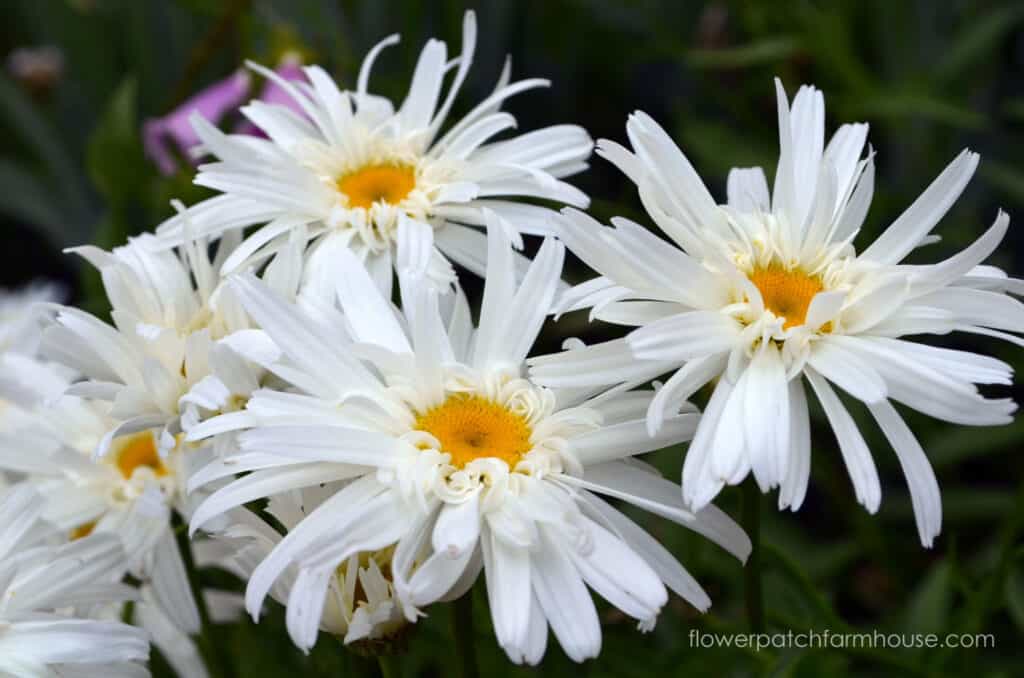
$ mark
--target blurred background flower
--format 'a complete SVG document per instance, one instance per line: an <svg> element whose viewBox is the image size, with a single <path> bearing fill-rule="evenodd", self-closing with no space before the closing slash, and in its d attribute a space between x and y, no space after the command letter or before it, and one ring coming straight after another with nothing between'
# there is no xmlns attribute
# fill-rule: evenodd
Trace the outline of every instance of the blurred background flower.
<svg viewBox="0 0 1024 678"><path fill-rule="evenodd" d="M839 0L831 3L754 0L696 2L584 0L540 1L482 0L476 4L483 41L455 115L489 93L509 52L515 77L550 77L554 86L508 103L522 130L561 121L582 124L594 136L624 141L627 113L642 108L678 139L720 201L730 166L771 165L777 152L773 75L781 76L789 92L810 81L826 92L828 127L859 120L870 121L878 180L863 242L874 238L965 145L982 153L980 172L937 230L944 240L913 254L914 261L936 261L975 240L1000 206L1011 214L1010 236L992 262L1015 274L1024 273L1018 224L1024 213L1024 6L1014 0L940 3ZM228 131L245 131L236 107L252 96L273 100L278 94L255 74L238 71L246 59L277 65L286 78L300 63L320 63L344 85L353 85L364 52L385 35L400 31L404 39L375 65L374 81L381 94L401 98L420 46L430 35L458 43L463 9L460 3L422 3L411 0L177 0L152 4L125 0L18 0L5 8L0 85L0 227L0 285L10 288L39 279L59 280L74 302L93 312L106 312L98 276L60 248L90 242L109 248L169 217L175 196L190 205L211 193L192 184L191 131L182 121L197 107ZM893 457L879 457L885 503L875 520L857 508L834 440L823 425L815 427L811 491L799 515L764 514L766 608L770 629L878 630L909 633L990 632L997 637L995 650L804 649L752 651L689 648L687 630L744 631L742 572L736 563L666 522L645 522L687 565L716 602L708 615L698 617L678 599L665 610L655 632L641 637L628 619L604 606L605 644L600 660L573 670L593 676L687 675L947 675L1010 676L1019 671L1019 642L1024 630L1024 486L1020 451L1024 421L991 430L959 429L907 412L908 420L925 445L942 485L946 528L931 552L917 547L909 497ZM346 675L359 660L322 641L307 658L292 648L278 607L259 625L219 626L217 639L236 659L239 676ZM620 214L647 223L632 185L609 163L596 158L591 169L573 181L593 197L592 214L601 221ZM418 625L402 668L406 675L441 675L451 648L443 608ZM618 332L572 313L541 335L538 352L557 350L566 335L597 342ZM491 639L481 590L478 652L485 675L519 675ZM1021 351L979 338L958 342L1022 366ZM537 674L564 675L570 664L553 645ZM653 454L653 461L672 478L679 473L679 450ZM871 446L883 447L883 438L866 417L857 416ZM240 589L227 573L207 569L208 584ZM574 283L591 276L579 262L569 259L565 276ZM738 516L739 491L723 491L719 505ZM158 656L154 674L172 675Z"/></svg>

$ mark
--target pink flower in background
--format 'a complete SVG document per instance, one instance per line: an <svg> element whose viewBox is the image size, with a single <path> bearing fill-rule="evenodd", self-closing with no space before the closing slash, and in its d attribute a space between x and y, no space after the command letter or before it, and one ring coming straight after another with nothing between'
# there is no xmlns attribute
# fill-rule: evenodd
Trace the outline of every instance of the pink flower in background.
<svg viewBox="0 0 1024 678"><path fill-rule="evenodd" d="M200 91L174 110L162 117L148 119L143 126L143 141L146 154L156 165L162 174L171 175L177 170L178 162L168 143L173 144L181 154L191 158L190 152L200 141L189 121L191 115L195 110L207 120L216 124L226 116L235 111L248 99L252 76L240 69L224 80L219 81ZM296 105L278 84L268 80L260 93L259 100L272 104L283 105L301 114ZM277 74L288 81L304 79L300 58L293 54L284 57L276 70ZM261 131L245 119L235 129L236 133L263 136Z"/></svg>
<svg viewBox="0 0 1024 678"><path fill-rule="evenodd" d="M229 77L214 84L196 94L177 108L161 118L151 118L143 124L143 139L146 155L155 163L162 174L167 175L173 174L177 168L177 161L167 145L169 139L182 153L187 155L189 150L200 142L189 122L189 117L194 110L209 120L216 123L227 113L237 108L245 99L248 93L250 81L249 73L239 70Z"/></svg>

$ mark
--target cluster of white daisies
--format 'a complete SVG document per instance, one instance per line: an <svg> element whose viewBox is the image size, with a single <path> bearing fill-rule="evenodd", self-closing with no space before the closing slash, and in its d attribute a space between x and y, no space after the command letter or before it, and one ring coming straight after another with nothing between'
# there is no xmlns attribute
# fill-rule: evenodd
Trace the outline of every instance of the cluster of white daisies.
<svg viewBox="0 0 1024 678"><path fill-rule="evenodd" d="M596 151L631 179L661 236L625 218L604 226L584 213L589 198L564 179L586 168L593 142L580 126L557 125L516 135L503 101L546 80L511 81L507 65L493 93L456 122L448 115L473 61L477 23L467 13L459 55L434 39L423 48L405 100L398 106L367 91L371 66L395 35L370 50L353 90L342 90L315 65L296 83L252 65L290 95L294 108L255 100L242 110L263 136L225 134L197 115L192 121L204 157L195 182L219 193L111 252L88 246L73 250L101 272L114 324L74 308L45 303L40 324L13 298L4 310L0 461L9 485L0 497L0 675L142 676L151 641L184 677L207 675L193 641L203 622L262 612L269 596L286 606L287 628L296 646L308 651L323 630L348 643L389 643L436 604L465 595L483 574L496 639L513 662L540 661L551 630L569 658L579 661L598 655L602 636L590 589L649 630L672 592L705 611L709 596L668 550L614 506L622 501L688 527L745 561L752 544L734 521L710 503L723 487L752 476L763 492L778 488L779 507L797 510L805 497L811 465L807 383L833 429L858 501L871 513L880 507L880 483L869 449L835 388L866 404L904 468L923 545L941 531L940 494L929 461L892 401L947 421L971 425L1005 425L1016 405L980 395L976 384L1010 384L1011 366L991 357L905 340L904 335L972 332L1021 344L1024 284L983 263L1007 232L1005 213L966 250L930 266L901 263L915 249L936 239L933 229L967 184L979 159L965 150L870 247L853 246L873 197L874 167L865 124L845 124L825 143L823 94L803 86L791 103L778 85L780 156L771 188L761 167L731 170L724 205L716 202L680 149L653 119L637 111L625 125L630 147L600 140ZM589 307L593 319L630 327L624 337L596 345L569 340L561 354L531 355L547 316ZM189 581L190 564L223 566L248 581L244 600ZM687 441L680 487L637 456ZM566 247L601 275L572 288L560 280ZM485 280L479 313L472 312L454 265ZM532 261L521 254L524 234L544 239ZM712 384L703 414L687 399Z"/></svg>

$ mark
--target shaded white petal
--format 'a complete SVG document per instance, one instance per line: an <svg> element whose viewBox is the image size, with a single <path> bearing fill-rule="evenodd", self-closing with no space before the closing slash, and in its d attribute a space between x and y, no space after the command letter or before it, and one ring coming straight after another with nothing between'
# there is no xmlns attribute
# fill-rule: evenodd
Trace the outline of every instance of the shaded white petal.
<svg viewBox="0 0 1024 678"><path fill-rule="evenodd" d="M902 260L934 227L958 198L975 172L979 159L978 154L964 149L943 171L899 218L895 221L860 255L859 259L886 264L895 264Z"/></svg>
<svg viewBox="0 0 1024 678"><path fill-rule="evenodd" d="M922 545L929 549L933 544L934 538L941 532L942 512L940 491L932 467L919 443L902 418L888 401L868 405L870 410L895 451L901 467L908 482L917 525Z"/></svg>
<svg viewBox="0 0 1024 678"><path fill-rule="evenodd" d="M862 504L871 513L875 513L878 509L881 499L881 487L877 471L869 449L850 414L824 378L812 369L808 369L805 373L822 406L831 427L836 436L844 462L850 475L858 503Z"/></svg>

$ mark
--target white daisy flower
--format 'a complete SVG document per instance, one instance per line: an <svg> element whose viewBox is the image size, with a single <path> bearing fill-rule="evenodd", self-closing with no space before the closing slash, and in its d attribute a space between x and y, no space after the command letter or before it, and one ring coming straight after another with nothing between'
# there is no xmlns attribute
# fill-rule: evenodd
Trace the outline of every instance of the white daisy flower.
<svg viewBox="0 0 1024 678"><path fill-rule="evenodd" d="M667 417L657 437L647 436L643 416L653 392L553 391L536 385L522 375L523 362L540 329L557 289L564 251L559 242L547 240L517 287L514 255L501 229L491 229L485 290L479 328L474 329L464 295L445 295L446 313L439 313L437 291L423 282L432 247L429 227L422 225L399 239L398 268L404 303L401 315L382 295L354 254L343 251L337 261L336 292L345 316L310 318L247 275L231 281L244 306L281 348L283 359L270 367L293 386L293 391L257 391L243 413L210 419L191 431L194 438L244 426L237 453L215 463L205 477L251 472L212 494L193 514L193 528L246 501L316 484L349 481L296 524L253 572L247 588L247 608L256 615L268 592L290 567L296 570L287 603L287 626L297 646L308 649L315 643L326 599L352 557L394 547L390 577L407 619L414 620L422 607L468 588L483 569L498 642L514 662L537 663L544 652L549 624L566 653L577 662L598 654L602 636L588 585L648 629L667 600L666 586L703 611L711 602L698 584L660 544L597 495L623 499L702 533L743 560L751 545L739 526L711 505L696 514L683 506L678 487L632 457L689 439L698 416L690 410Z"/></svg>
<svg viewBox="0 0 1024 678"><path fill-rule="evenodd" d="M100 455L106 454L117 437L157 428L161 457L176 444L176 435L209 414L241 408L251 392L259 387L264 371L247 358L274 350L227 289L217 271L237 242L237 234L222 241L213 260L209 259L204 239L189 242L178 251L154 251L146 235L108 252L92 246L73 249L100 270L112 309L114 327L79 309L59 306L54 324L43 333L43 354L78 371L86 379L72 386L68 393L112 403L109 413L115 422L96 451ZM302 236L297 233L286 253L265 270L264 276L274 287L291 295L297 286L301 262L297 259Z"/></svg>
<svg viewBox="0 0 1024 678"><path fill-rule="evenodd" d="M242 357L247 350L274 350L223 285L216 271L234 238L221 241L216 257L212 262L202 241L191 242L181 251L156 252L138 240L109 252L88 246L75 250L100 269L112 309L113 327L78 309L59 306L53 325L44 331L42 352L86 377L74 383L59 374L37 384L48 393L40 402L52 401L54 392L66 395L26 418L17 430L0 439L0 467L26 475L46 499L46 517L75 538L93 531L115 533L129 554L124 567L150 586L165 615L185 634L198 633L201 621L171 524L175 512L187 519L199 498L186 496L187 477L218 452L215 447L183 443L182 432L204 417L241 408L266 374L260 366ZM300 260L286 253L263 273L275 288L287 291L297 286Z"/></svg>
<svg viewBox="0 0 1024 678"><path fill-rule="evenodd" d="M174 445L161 456L158 451L157 431L150 429L113 437L108 454L94 459L94 452L109 430L117 425L110 415L111 403L85 400L72 396L63 396L36 410L33 417L14 430L0 434L0 469L18 476L41 497L40 515L68 539L77 540L92 534L115 535L123 547L122 558L117 565L121 574L129 572L149 588L166 615L185 633L198 633L200 626L199 615L170 522L174 509L186 517L190 512L184 490L190 467L204 456L185 445Z"/></svg>
<svg viewBox="0 0 1024 678"><path fill-rule="evenodd" d="M149 643L146 632L118 622L93 620L74 614L75 608L91 607L100 602L132 599L135 594L134 589L115 582L124 555L120 542L108 536L95 535L61 546L46 545L52 530L41 521L42 507L39 498L31 488L23 484L14 486L0 493L0 676L111 676L117 678L136 678L150 676L143 663L148 659Z"/></svg>
<svg viewBox="0 0 1024 678"><path fill-rule="evenodd" d="M301 108L306 118L285 107L255 100L241 111L269 138L224 134L197 115L192 120L204 149L218 159L201 167L195 182L223 193L192 207L186 214L195 235L212 238L253 225L261 225L223 265L226 273L275 253L295 226L309 225L312 245L308 251L307 288L329 292L338 249L351 249L367 266L387 297L391 288L393 254L398 233L409 224L428 224L437 230L430 268L432 280L448 282L454 277L448 259L482 275L487 242L481 230L490 212L517 243L521 233L547 233L548 209L521 200L538 199L583 207L589 203L584 193L559 179L584 170L593 145L586 131L575 125L556 125L488 144L495 135L516 127L515 117L498 109L507 97L550 83L543 78L510 83L507 63L495 91L442 133L454 102L472 63L477 37L476 17L470 10L464 17L462 54L449 61L445 42L430 40L423 49L404 102L395 110L390 100L367 93L370 71L380 51L400 40L395 34L375 45L363 62L354 91L342 91L319 66L305 68L309 83L288 82L267 69L251 63L251 68L277 83ZM175 246L189 237L184 216L176 216L157 228L163 242ZM445 76L454 69L454 78L442 98Z"/></svg>
<svg viewBox="0 0 1024 678"><path fill-rule="evenodd" d="M761 168L734 169L728 177L728 203L717 205L686 158L660 126L644 113L632 114L626 127L633 152L604 139L597 150L637 184L645 209L672 242L666 242L633 222L619 218L607 229L585 215L566 209L559 232L569 248L602 275L574 289L563 298L561 311L593 306L593 317L636 328L623 340L534 360L531 374L536 381L557 388L643 380L653 373L675 371L651 403L647 416L651 433L703 384L718 380L687 455L682 474L683 497L695 510L711 501L725 484L739 484L751 471L763 491L780 486L779 507L799 508L810 476L810 445L805 379L819 399L835 433L859 501L873 514L882 496L877 472L866 444L831 383L866 404L893 447L908 481L922 544L930 546L941 527L940 494L934 474L922 448L889 400L896 401L940 419L973 426L1009 424L1016 405L1010 400L984 398L974 384L1010 384L1011 366L990 357L906 341L902 335L971 332L1022 343L1010 333L1024 331L1024 306L1006 294L1024 292L1024 286L994 267L980 265L1003 239L1009 219L1002 212L984 236L959 253L932 266L900 263L913 249L934 239L930 232L964 189L977 165L978 155L965 150L877 240L859 254L852 244L870 205L874 181L872 154L862 158L868 125L843 125L825 145L823 96L813 87L802 87L791 106L777 81L781 152L772 195Z"/></svg>

